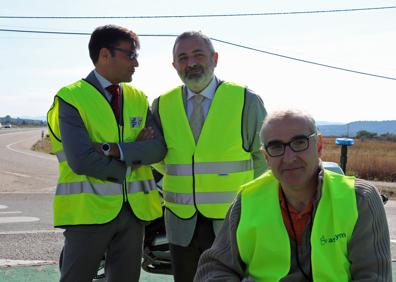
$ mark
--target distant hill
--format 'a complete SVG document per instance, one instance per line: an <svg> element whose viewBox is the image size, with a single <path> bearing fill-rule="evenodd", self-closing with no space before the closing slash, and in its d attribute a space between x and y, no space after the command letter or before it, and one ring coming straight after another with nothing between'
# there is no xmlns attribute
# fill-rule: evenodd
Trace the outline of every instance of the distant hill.
<svg viewBox="0 0 396 282"><path fill-rule="evenodd" d="M336 122L322 121L315 121L317 126L326 125L341 125L346 124L341 122Z"/></svg>
<svg viewBox="0 0 396 282"><path fill-rule="evenodd" d="M45 116L19 116L20 119L36 120L46 121L47 119L47 117Z"/></svg>
<svg viewBox="0 0 396 282"><path fill-rule="evenodd" d="M364 130L375 133L379 135L387 133L396 134L396 120L390 120L388 121L359 121L353 122L346 124L319 124L318 127L321 133L325 136L343 136L354 137L359 130Z"/></svg>
<svg viewBox="0 0 396 282"><path fill-rule="evenodd" d="M46 121L45 120L37 119L19 118L20 117L14 118L8 115L4 117L0 117L0 123L4 125L7 124L15 125L20 126L33 125L37 126L46 125Z"/></svg>

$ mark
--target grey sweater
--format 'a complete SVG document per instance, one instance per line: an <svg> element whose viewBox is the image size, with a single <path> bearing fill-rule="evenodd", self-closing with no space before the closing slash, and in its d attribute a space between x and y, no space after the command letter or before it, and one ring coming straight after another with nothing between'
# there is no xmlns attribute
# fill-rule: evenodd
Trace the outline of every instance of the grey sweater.
<svg viewBox="0 0 396 282"><path fill-rule="evenodd" d="M357 179L355 184L358 213L358 219L350 241L348 244L348 257L351 264L351 273L352 281L383 281L392 282L392 276L389 232L384 208L380 197L376 188L364 180ZM241 205L241 199L239 195L228 212L224 224L211 249L204 252L200 259L194 282L223 281L255 281L252 279L244 276L246 266L241 259L239 253L236 238L236 233L240 219ZM309 227L304 232L301 247L299 244L299 259L304 272L310 273L310 262L309 258L310 240ZM297 266L295 250L295 242L291 239L291 267L288 275L280 280L293 282L298 281L307 281ZM319 192L321 189L322 177L322 173L319 173ZM320 199L320 192L314 204L316 207Z"/></svg>

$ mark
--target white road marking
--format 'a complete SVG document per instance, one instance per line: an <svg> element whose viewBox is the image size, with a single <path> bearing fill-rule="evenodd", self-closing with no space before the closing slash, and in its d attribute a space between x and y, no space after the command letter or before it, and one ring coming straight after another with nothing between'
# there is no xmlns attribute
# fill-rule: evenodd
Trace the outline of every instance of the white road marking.
<svg viewBox="0 0 396 282"><path fill-rule="evenodd" d="M26 131L22 130L18 130L16 131L15 131L7 133L2 133L1 132L0 137L2 136L11 135L19 134L28 133L34 132L39 130L32 130Z"/></svg>
<svg viewBox="0 0 396 282"><path fill-rule="evenodd" d="M1 205L0 204L0 209L7 209L8 207L9 206Z"/></svg>
<svg viewBox="0 0 396 282"><path fill-rule="evenodd" d="M0 224L9 223L13 223L30 222L39 221L40 219L36 217L0 217Z"/></svg>
<svg viewBox="0 0 396 282"><path fill-rule="evenodd" d="M5 214L18 214L23 212L19 211L9 211L7 212L0 212L0 215Z"/></svg>
<svg viewBox="0 0 396 282"><path fill-rule="evenodd" d="M55 187L48 187L41 190L52 190L54 191L48 191L50 192L46 191L17 191L13 192L9 191L4 192L0 192L0 194L55 194Z"/></svg>
<svg viewBox="0 0 396 282"><path fill-rule="evenodd" d="M0 235L10 235L27 234L33 234L50 233L61 233L65 231L62 229L51 229L49 230L36 230L18 231L10 231L0 232Z"/></svg>
<svg viewBox="0 0 396 282"><path fill-rule="evenodd" d="M8 171L3 171L3 173L17 176L26 178L30 178L31 176L29 175L17 173Z"/></svg>
<svg viewBox="0 0 396 282"><path fill-rule="evenodd" d="M54 161L58 162L57 161L55 157L48 157L43 154L43 156L38 154L39 153L35 154L28 152L22 151L12 148L12 146L13 146L20 143L27 141L25 140L28 139L37 138L37 136L31 136L25 139L9 144L5 147L9 150L18 153L29 156L41 159Z"/></svg>
<svg viewBox="0 0 396 282"><path fill-rule="evenodd" d="M19 266L26 265L24 266L31 265L38 265L49 264L53 264L57 262L55 261L49 261L31 260L16 260L4 259L0 259L0 267L5 267L3 266L10 267Z"/></svg>
<svg viewBox="0 0 396 282"><path fill-rule="evenodd" d="M390 239L391 243L395 243L396 245L396 240L391 240Z"/></svg>

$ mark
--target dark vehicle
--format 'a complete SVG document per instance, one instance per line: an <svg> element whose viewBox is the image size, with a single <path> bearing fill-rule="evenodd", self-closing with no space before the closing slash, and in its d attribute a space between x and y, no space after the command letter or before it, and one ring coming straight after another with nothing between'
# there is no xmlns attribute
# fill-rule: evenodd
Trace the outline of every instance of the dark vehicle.
<svg viewBox="0 0 396 282"><path fill-rule="evenodd" d="M171 260L168 241L166 237L165 227L163 218L159 218L151 223L146 227L146 235L144 243L143 256L142 267L146 272L172 275Z"/></svg>

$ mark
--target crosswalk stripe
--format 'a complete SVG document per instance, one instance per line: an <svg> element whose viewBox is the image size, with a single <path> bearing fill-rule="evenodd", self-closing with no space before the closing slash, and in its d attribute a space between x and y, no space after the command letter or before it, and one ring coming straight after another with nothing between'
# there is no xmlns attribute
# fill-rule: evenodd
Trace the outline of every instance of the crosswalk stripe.
<svg viewBox="0 0 396 282"><path fill-rule="evenodd" d="M15 266L30 265L28 266L35 265L54 264L58 262L54 261L50 261L32 260L16 260L4 259L0 259L0 267L5 267L3 266L11 267Z"/></svg>

